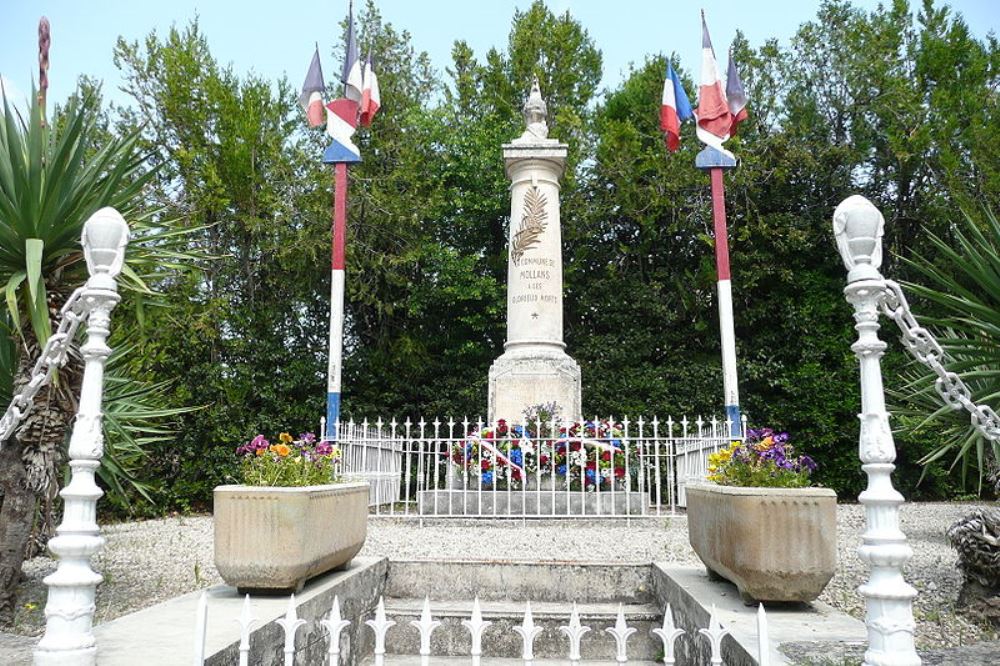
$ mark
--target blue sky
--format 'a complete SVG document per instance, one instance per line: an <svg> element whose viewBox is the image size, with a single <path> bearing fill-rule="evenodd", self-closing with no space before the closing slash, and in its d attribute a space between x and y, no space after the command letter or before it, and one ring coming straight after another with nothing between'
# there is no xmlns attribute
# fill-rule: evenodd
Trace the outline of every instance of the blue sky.
<svg viewBox="0 0 1000 666"><path fill-rule="evenodd" d="M339 35L338 21L346 14L347 0L305 3L243 0L0 0L3 6L0 24L0 77L16 98L23 99L37 73L37 22L40 15L48 15L52 25L50 100L62 100L74 87L78 75L87 74L104 80L106 96L121 102L126 98L117 90L121 80L112 61L112 49L119 34L130 40L141 39L153 29L163 32L172 24L184 25L197 14L215 56L223 63L232 63L238 72L254 71L274 80L286 73L295 87L302 83L314 43L319 41L326 71L336 71L329 52ZM648 54L677 51L688 68L697 68L700 43L698 9L704 7L719 58L740 27L754 46L773 36L786 42L800 24L814 17L819 0L704 0L700 4L670 0L548 0L549 7L560 13L568 8L590 33L604 54L604 86L615 86L631 62L640 62ZM491 46L505 46L514 9L529 7L531 0L378 0L383 19L411 33L416 48L428 52L436 69L442 72L450 64L450 49L455 39L466 39L481 58ZM1000 27L1000 0L951 0L950 5L964 16L979 38ZM857 6L873 8L877 0L854 0Z"/></svg>

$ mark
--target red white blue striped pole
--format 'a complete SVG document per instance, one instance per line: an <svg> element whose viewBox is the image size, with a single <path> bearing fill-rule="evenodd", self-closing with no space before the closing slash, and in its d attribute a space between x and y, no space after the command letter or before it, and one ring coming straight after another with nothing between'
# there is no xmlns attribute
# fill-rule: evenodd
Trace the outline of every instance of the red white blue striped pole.
<svg viewBox="0 0 1000 666"><path fill-rule="evenodd" d="M734 158L712 147L707 147L696 157L696 167L710 172L711 182L717 278L718 301L722 355L724 401L727 419L731 422L731 436L739 436L741 432L741 418L736 360L735 335L726 213L723 175L725 170L737 166Z"/></svg>
<svg viewBox="0 0 1000 666"><path fill-rule="evenodd" d="M329 336L329 351L327 381L326 431L323 436L328 440L334 440L337 436L336 428L340 417L344 311L345 275L345 250L347 203L348 162L335 162L334 167L334 196L332 234L330 319Z"/></svg>

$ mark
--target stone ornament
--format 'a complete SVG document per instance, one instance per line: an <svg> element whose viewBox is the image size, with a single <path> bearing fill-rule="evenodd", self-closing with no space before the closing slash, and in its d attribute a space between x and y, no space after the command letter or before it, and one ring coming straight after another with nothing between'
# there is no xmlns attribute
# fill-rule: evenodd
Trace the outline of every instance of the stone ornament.
<svg viewBox="0 0 1000 666"><path fill-rule="evenodd" d="M870 201L859 195L854 195L844 200L836 209L833 218L833 227L836 243L848 273L848 282L864 279L876 279L880 277L878 270L882 263L882 239L884 232L884 219L881 213Z"/></svg>
<svg viewBox="0 0 1000 666"><path fill-rule="evenodd" d="M547 106L541 95L538 77L534 76L531 90L523 108L523 112L526 128L520 139L524 141L539 140L548 140L548 129L546 120L547 114Z"/></svg>
<svg viewBox="0 0 1000 666"><path fill-rule="evenodd" d="M541 236L546 228L546 219L548 214L545 208L547 204L546 198L541 192L537 186L533 186L526 192L520 227L512 236L510 252L511 261L516 265L520 265L521 260L525 252L538 245Z"/></svg>

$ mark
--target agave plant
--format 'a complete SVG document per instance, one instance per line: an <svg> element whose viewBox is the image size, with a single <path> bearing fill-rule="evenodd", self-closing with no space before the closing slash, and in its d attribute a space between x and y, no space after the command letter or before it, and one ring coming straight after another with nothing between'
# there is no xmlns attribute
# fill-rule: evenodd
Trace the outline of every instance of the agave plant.
<svg viewBox="0 0 1000 666"><path fill-rule="evenodd" d="M121 278L122 290L151 296L150 279L183 265L190 256L182 248L184 231L174 229L154 211L143 210L142 190L156 172L141 151L138 131L115 137L96 124L99 102L93 97L75 96L49 125L35 95L25 115L14 110L3 95L3 116L0 120L0 279L6 302L2 328L8 337L0 347L0 365L8 366L0 390L15 390L29 380L31 367L52 331L53 319L73 289L86 281L86 269L79 240L85 220L100 207L115 206L130 223L132 236ZM4 493L0 527L9 540L0 556L0 621L10 614L22 559L34 521L37 499L41 497L47 510L56 496L59 457L75 407L81 373L79 364L70 362L35 400L34 407L10 441L0 443L0 487ZM139 432L165 413L153 410L134 420L120 419L112 401L108 409L109 442L121 444L117 451L111 446L103 474L108 487L121 489L135 460L124 453L164 433L155 429ZM111 380L109 398L121 387ZM51 524L51 511L45 510L42 521ZM135 402L136 392L122 391ZM144 398L156 396L156 386Z"/></svg>
<svg viewBox="0 0 1000 666"><path fill-rule="evenodd" d="M1000 223L992 212L986 212L981 221L965 216L962 224L954 229L954 246L933 235L929 238L941 255L937 262L919 256L906 262L923 278L923 284L906 284L908 289L938 306L940 316L922 318L922 323L932 324L946 355L944 363L948 369L958 374L971 391L974 402L1000 410ZM913 436L924 436L932 432L939 445L921 461L924 465L950 459L951 468L960 467L965 478L970 470L978 470L980 482L985 478L1000 486L1000 480L997 476L997 462L1000 458L1000 441L990 441L971 423L968 412L944 406L934 387L935 374L911 370L905 388L895 395L904 405L899 411L902 430Z"/></svg>

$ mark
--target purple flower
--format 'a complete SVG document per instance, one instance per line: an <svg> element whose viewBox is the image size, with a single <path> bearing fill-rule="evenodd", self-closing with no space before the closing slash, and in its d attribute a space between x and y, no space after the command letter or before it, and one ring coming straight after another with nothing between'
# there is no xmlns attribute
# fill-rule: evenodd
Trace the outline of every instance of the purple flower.
<svg viewBox="0 0 1000 666"><path fill-rule="evenodd" d="M311 432L307 432L299 435L299 440L306 444L312 444L316 442L316 435Z"/></svg>
<svg viewBox="0 0 1000 666"><path fill-rule="evenodd" d="M781 432L783 433L778 433L773 436L774 442L778 444L783 444L788 441L789 437L787 432Z"/></svg>
<svg viewBox="0 0 1000 666"><path fill-rule="evenodd" d="M811 472L816 470L818 466L812 458L807 455L802 455L799 460L799 464L803 467L807 469Z"/></svg>
<svg viewBox="0 0 1000 666"><path fill-rule="evenodd" d="M321 456L326 456L332 454L333 450L333 446L327 441L323 441L316 445L315 450L316 455Z"/></svg>

